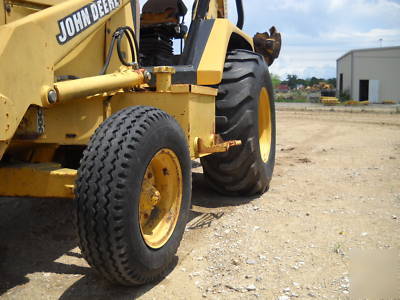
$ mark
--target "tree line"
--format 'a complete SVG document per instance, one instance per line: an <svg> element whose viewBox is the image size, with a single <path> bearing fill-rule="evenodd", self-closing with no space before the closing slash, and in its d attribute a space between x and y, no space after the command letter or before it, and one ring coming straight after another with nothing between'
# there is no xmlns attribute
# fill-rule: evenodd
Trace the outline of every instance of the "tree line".
<svg viewBox="0 0 400 300"><path fill-rule="evenodd" d="M311 87L315 85L317 85L321 82L324 82L329 84L336 88L336 78L330 78L328 79L313 77L305 79L300 78L296 75L287 75L287 76L286 80L281 80L279 76L275 74L271 74L273 85L275 87L279 86L281 84L289 85L287 86L291 89L294 89L301 85L305 87Z"/></svg>

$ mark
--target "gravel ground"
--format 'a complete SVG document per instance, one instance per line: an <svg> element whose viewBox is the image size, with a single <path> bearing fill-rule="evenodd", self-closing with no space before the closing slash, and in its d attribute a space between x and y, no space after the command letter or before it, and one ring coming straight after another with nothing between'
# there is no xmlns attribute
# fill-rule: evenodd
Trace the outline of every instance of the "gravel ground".
<svg viewBox="0 0 400 300"><path fill-rule="evenodd" d="M282 111L296 111L331 112L335 112L366 113L383 113L396 114L400 113L400 104L380 104L358 105L337 105L329 106L323 105L319 103L294 103L282 102L280 103L276 103L277 108Z"/></svg>
<svg viewBox="0 0 400 300"><path fill-rule="evenodd" d="M357 267L353 267L353 253L371 254L361 265L361 273L366 273L377 257L387 257L386 265L380 264L379 278L388 285L383 290L394 299L394 295L389 284L394 277L389 272L390 266L398 266L400 243L400 119L398 115L379 114L277 111L278 127L277 163L270 191L259 198L232 198L220 196L209 189L203 179L201 167L193 169L193 204L191 219L177 255L177 265L162 282L135 288L125 288L112 286L98 276L81 257L71 220L71 200L0 199L0 298L7 299L214 299L350 299Z"/></svg>

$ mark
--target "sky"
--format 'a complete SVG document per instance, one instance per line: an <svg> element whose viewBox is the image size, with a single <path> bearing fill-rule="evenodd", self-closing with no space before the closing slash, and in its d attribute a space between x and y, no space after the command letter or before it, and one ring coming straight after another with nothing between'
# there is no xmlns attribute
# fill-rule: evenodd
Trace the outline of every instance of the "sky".
<svg viewBox="0 0 400 300"><path fill-rule="evenodd" d="M345 53L353 49L396 46L400 46L400 0L243 0L245 15L245 22L244 31L252 36L257 32L266 32L273 24L281 32L283 43L280 58L271 66L270 71L284 79L289 74L293 74L303 78L309 78L313 76L320 78L329 78L336 77L336 60ZM229 19L236 23L236 9L234 0L228 0L229 6ZM183 0L190 11L194 0ZM190 19L189 14L186 18L188 24Z"/></svg>
<svg viewBox="0 0 400 300"><path fill-rule="evenodd" d="M280 57L271 68L271 72L277 74L284 80L288 74L295 74L302 78L308 78L314 76L320 78L327 78L336 77L336 60L341 56L352 49L381 47L400 46L400 0L267 0L243 0L247 16L244 30L252 35L258 31L262 32L271 25L275 25L282 34L283 44Z"/></svg>

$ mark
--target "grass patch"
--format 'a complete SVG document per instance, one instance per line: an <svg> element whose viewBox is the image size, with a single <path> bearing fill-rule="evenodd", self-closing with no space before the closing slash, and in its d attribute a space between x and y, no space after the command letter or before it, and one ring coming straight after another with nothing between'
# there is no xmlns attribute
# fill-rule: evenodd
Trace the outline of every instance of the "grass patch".
<svg viewBox="0 0 400 300"><path fill-rule="evenodd" d="M275 102L282 103L306 103L308 102L307 99L292 99L294 100L288 99L276 99Z"/></svg>

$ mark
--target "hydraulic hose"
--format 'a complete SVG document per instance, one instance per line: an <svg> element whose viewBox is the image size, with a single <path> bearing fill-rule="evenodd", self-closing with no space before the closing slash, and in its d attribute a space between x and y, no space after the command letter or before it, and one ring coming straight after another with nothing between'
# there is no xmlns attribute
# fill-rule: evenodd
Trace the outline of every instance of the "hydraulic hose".
<svg viewBox="0 0 400 300"><path fill-rule="evenodd" d="M100 75L105 75L109 66L112 56L115 44L117 42L117 53L120 61L123 65L132 67L135 69L139 69L138 62L138 55L139 57L138 51L139 49L137 39L135 33L130 26L124 26L122 27L118 27L114 33L109 47L107 56L103 67L99 74ZM127 38L133 61L129 62L127 61L124 53L121 48L121 41L124 36ZM79 77L72 75L61 75L56 78L57 82L80 79Z"/></svg>
<svg viewBox="0 0 400 300"><path fill-rule="evenodd" d="M242 0L236 0L237 13L238 15L237 26L239 29L243 29L244 21L244 13Z"/></svg>
<svg viewBox="0 0 400 300"><path fill-rule="evenodd" d="M115 43L117 41L117 52L119 59L123 65L127 66L131 66L138 69L138 45L136 37L134 31L128 25L123 27L119 27L113 34L109 49L104 66L99 75L103 75L105 74L110 63ZM135 60L132 62L127 62L122 51L121 46L121 41L124 36L128 37L127 38L132 58Z"/></svg>

